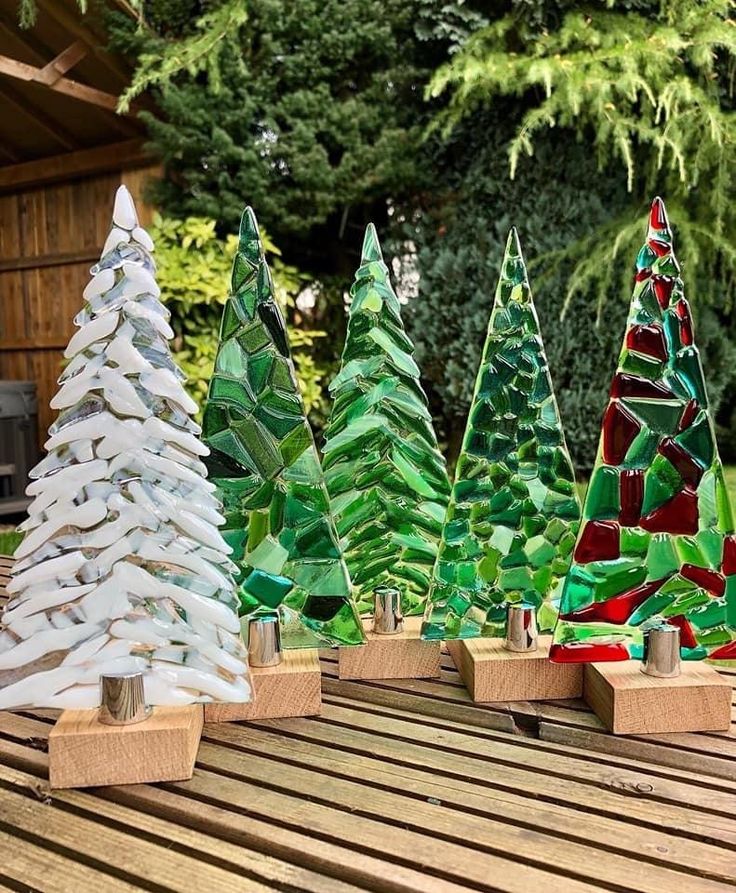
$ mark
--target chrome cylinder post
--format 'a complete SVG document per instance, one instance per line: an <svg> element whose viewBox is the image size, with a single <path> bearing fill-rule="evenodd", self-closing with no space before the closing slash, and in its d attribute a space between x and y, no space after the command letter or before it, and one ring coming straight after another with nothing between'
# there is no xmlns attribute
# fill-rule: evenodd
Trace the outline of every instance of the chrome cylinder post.
<svg viewBox="0 0 736 893"><path fill-rule="evenodd" d="M507 604L507 613L505 647L509 651L524 653L536 651L538 646L538 632L535 607L525 603L521 602Z"/></svg>
<svg viewBox="0 0 736 893"><path fill-rule="evenodd" d="M98 718L101 723L109 725L126 725L138 723L145 720L151 714L151 708L145 705L144 678L142 673L104 675L100 676L101 694L101 705L99 711Z"/></svg>
<svg viewBox="0 0 736 893"><path fill-rule="evenodd" d="M282 652L280 626L280 621L278 613L254 617L248 622L248 654L249 662L252 667L271 667L279 665L282 660Z"/></svg>
<svg viewBox="0 0 736 893"><path fill-rule="evenodd" d="M393 635L401 633L404 628L404 620L401 608L401 594L399 590L393 587L379 587L374 590L374 606L373 633L380 635Z"/></svg>
<svg viewBox="0 0 736 893"><path fill-rule="evenodd" d="M679 676L681 671L680 662L680 629L674 625L664 624L654 627L644 632L644 652L640 670L647 675L660 678L673 678Z"/></svg>

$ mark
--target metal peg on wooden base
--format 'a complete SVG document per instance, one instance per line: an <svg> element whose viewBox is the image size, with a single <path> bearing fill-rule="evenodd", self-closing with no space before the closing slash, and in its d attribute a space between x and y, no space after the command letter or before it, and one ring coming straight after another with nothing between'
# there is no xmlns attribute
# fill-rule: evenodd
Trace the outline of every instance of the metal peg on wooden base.
<svg viewBox="0 0 736 893"><path fill-rule="evenodd" d="M644 632L644 653L642 662L633 660L585 665L584 684L584 699L613 734L634 734L728 730L731 719L731 685L711 666L701 662L680 661L680 629L673 625L663 624Z"/></svg>
<svg viewBox="0 0 736 893"><path fill-rule="evenodd" d="M49 736L49 779L51 788L72 788L184 780L192 777L203 724L203 710L201 705L148 708L145 703L143 674L133 674L101 676L101 707L97 709L64 710Z"/></svg>
<svg viewBox="0 0 736 893"><path fill-rule="evenodd" d="M205 704L205 722L224 722L307 716L320 714L321 708L321 673L317 649L282 650L279 617L277 613L251 618L248 624L248 654L253 684L253 699L250 703Z"/></svg>
<svg viewBox="0 0 736 893"><path fill-rule="evenodd" d="M473 700L480 703L487 703L524 700L528 701L577 698L583 694L583 668L573 664L554 664L549 661L551 636L538 636L535 607L522 602L507 605L506 638L484 638L448 640L446 645L459 673Z"/></svg>
<svg viewBox="0 0 736 893"><path fill-rule="evenodd" d="M424 641L420 638L421 617L404 618L401 611L401 592L394 587L378 587L374 593L374 617L363 622L367 643L361 646L341 647L338 651L338 674L340 679L347 680L363 679L368 680L430 678L440 676L441 642Z"/></svg>

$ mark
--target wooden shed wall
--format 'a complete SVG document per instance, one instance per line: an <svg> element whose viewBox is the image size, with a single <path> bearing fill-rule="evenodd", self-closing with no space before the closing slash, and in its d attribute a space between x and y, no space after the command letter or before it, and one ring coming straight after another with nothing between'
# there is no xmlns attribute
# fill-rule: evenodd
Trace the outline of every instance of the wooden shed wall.
<svg viewBox="0 0 736 893"><path fill-rule="evenodd" d="M159 174L159 167L150 165L101 174L0 195L0 379L34 380L37 384L39 411L39 436L41 444L56 414L48 406L57 389L63 352L74 330L73 318L82 306L82 292L89 279L89 268L99 257L101 248L109 231L114 193L121 182L132 192L143 225L150 222L152 210L142 199L146 180Z"/></svg>

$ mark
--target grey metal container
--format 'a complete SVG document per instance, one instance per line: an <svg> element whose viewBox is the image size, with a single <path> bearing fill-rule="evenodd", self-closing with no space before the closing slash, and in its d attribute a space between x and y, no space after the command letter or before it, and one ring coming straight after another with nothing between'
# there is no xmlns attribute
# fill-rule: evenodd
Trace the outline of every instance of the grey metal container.
<svg viewBox="0 0 736 893"><path fill-rule="evenodd" d="M29 473L38 460L38 428L36 384L30 381L0 380L0 516L14 514L25 510L29 501L24 495Z"/></svg>

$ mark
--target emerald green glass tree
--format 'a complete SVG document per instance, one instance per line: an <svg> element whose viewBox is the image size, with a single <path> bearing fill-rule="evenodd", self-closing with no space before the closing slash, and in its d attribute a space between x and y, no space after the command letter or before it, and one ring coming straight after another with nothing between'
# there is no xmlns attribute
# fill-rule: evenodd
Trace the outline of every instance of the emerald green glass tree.
<svg viewBox="0 0 736 893"><path fill-rule="evenodd" d="M428 640L503 636L507 603L522 602L536 606L539 631L553 630L561 582L569 566L580 517L572 464L565 441L524 261L516 232L513 228L509 235L445 523L421 635Z"/></svg>
<svg viewBox="0 0 736 893"><path fill-rule="evenodd" d="M402 593L402 611L408 615L423 613L450 489L445 462L440 452L413 354L414 346L404 331L398 298L394 292L373 223L365 231L360 265L351 290L350 316L340 370L330 385L334 401L326 436L323 465L330 499L361 613L373 612L373 591L380 586L397 587Z"/></svg>
<svg viewBox="0 0 736 893"><path fill-rule="evenodd" d="M625 337L603 422L598 454L585 500L583 525L575 548L573 564L565 584L551 655L558 662L622 660L642 657L644 629L666 622L679 627L682 658L736 660L736 541L731 510L709 410L702 367L664 204L656 198L651 207L646 241L637 257L635 282Z"/></svg>
<svg viewBox="0 0 736 893"><path fill-rule="evenodd" d="M238 247L233 264L230 293L224 308L217 356L204 413L203 436L211 451L207 466L223 503L226 522L222 532L237 566L241 615L279 610L284 648L360 644L365 639L351 592L351 583L338 540L315 444L305 412L290 354L287 331L275 297L253 210L248 207L242 215Z"/></svg>

